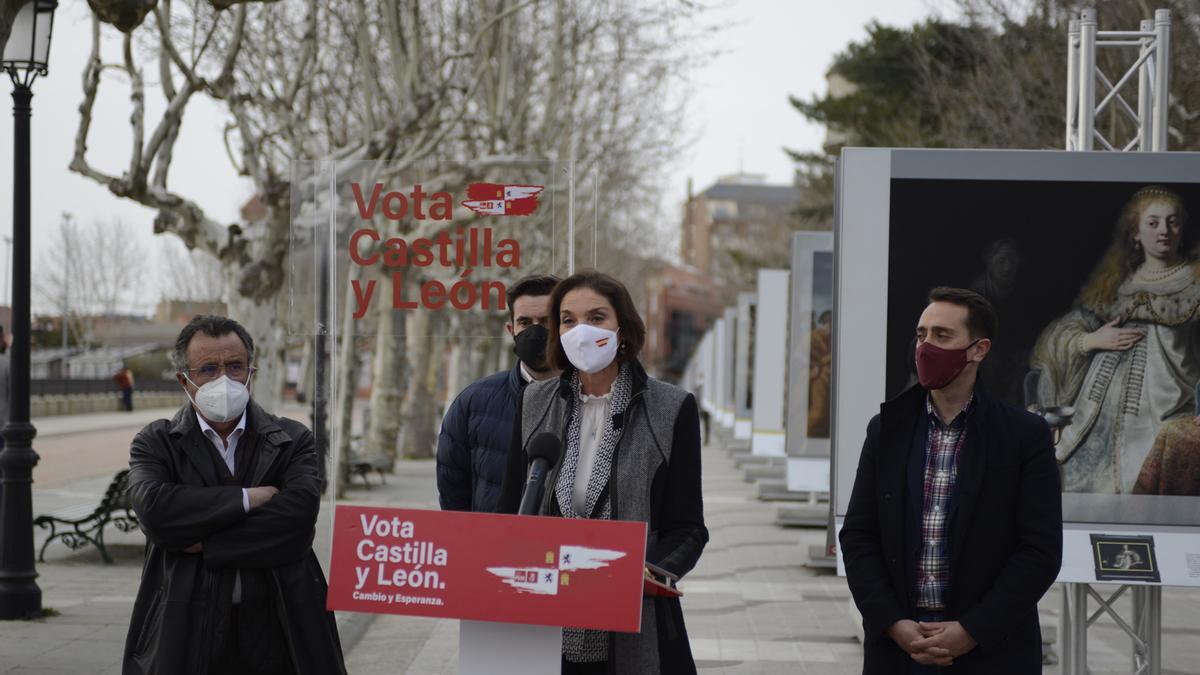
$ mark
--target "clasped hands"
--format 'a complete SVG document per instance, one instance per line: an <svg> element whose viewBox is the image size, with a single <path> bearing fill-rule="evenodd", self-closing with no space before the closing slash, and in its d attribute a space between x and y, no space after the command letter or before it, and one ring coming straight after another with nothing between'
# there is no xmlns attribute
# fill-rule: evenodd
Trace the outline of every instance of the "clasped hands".
<svg viewBox="0 0 1200 675"><path fill-rule="evenodd" d="M254 487L246 488L250 511L265 504L279 492L278 488L271 486L260 486ZM202 541L189 546L182 551L185 553L201 553L203 550Z"/></svg>
<svg viewBox="0 0 1200 675"><path fill-rule="evenodd" d="M897 622L888 629L888 635L916 662L924 665L943 666L951 666L955 659L972 650L978 644L959 622L921 622L905 619Z"/></svg>

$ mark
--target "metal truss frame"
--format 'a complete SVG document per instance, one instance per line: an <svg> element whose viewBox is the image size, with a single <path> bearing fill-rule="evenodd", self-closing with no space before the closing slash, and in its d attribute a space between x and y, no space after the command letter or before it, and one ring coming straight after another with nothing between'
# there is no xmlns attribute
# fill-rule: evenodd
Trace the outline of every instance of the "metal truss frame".
<svg viewBox="0 0 1200 675"><path fill-rule="evenodd" d="M1142 20L1137 31L1099 31L1096 8L1081 10L1080 18L1069 21L1065 149L1069 151L1095 151L1097 142L1106 151L1166 151L1168 143L1171 19L1169 9L1155 10L1154 20ZM1106 598L1095 586L1085 583L1064 583L1058 635L1062 675L1087 675L1087 631L1101 617L1107 615L1130 637L1132 644L1131 674L1136 675L1161 675L1161 642L1162 586L1121 585ZM1112 104L1128 117L1137 130L1132 140L1118 148L1096 128L1095 119ZM1137 48L1138 58L1114 83L1096 65L1096 50L1102 48ZM1132 601L1132 618L1126 621L1115 608L1116 601L1129 591ZM1136 111L1121 93L1136 80ZM1098 103L1096 84L1104 86L1104 96ZM1095 612L1088 614L1089 598L1096 603Z"/></svg>
<svg viewBox="0 0 1200 675"><path fill-rule="evenodd" d="M1156 10L1154 20L1142 20L1137 31L1098 31L1097 12L1094 8L1082 10L1080 18L1069 21L1066 117L1066 150L1095 150L1097 144L1108 151L1166 151L1168 143L1168 114L1169 108L1171 19L1169 9ZM1128 117L1137 129L1134 139L1118 148L1115 139L1108 139L1096 128L1095 119L1111 105ZM1096 52L1103 48L1139 49L1138 59L1114 83L1097 66ZM1134 83L1137 88L1136 110L1121 93ZM1097 103L1097 84L1103 86L1103 97Z"/></svg>

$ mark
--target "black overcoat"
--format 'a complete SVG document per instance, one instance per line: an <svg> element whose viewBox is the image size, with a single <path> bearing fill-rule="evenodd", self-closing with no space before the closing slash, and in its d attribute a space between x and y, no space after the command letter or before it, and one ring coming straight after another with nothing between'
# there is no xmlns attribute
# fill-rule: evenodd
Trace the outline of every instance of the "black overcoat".
<svg viewBox="0 0 1200 675"><path fill-rule="evenodd" d="M947 620L960 622L979 645L942 672L978 675L1022 675L1041 672L1041 641L1037 603L1058 575L1062 553L1062 514L1060 482L1049 428L1040 417L1003 402L977 387L958 467L957 491L947 525L950 560L950 589L945 599ZM840 539L849 587L864 620L865 675L908 674L911 659L886 633L897 620L914 617L914 568L907 560L905 541L905 510L909 454L920 424L926 424L926 391L918 385L881 406L881 412L870 421Z"/></svg>
<svg viewBox="0 0 1200 675"><path fill-rule="evenodd" d="M296 672L317 674L346 673L333 614L325 610L327 584L312 548L320 497L320 482L313 434L302 423L268 414L252 401L248 407L247 430L238 444L238 458L253 458L250 486L276 486L280 491L268 503L245 513L240 488L220 479L213 457L216 452L202 432L189 403L170 420L157 419L137 434L131 445L129 497L147 538L146 559L124 652L123 673L169 675L207 673L214 628L229 611L236 568L263 578L270 601L262 606L278 619ZM183 549L201 542L202 553L183 553ZM242 605L243 620L258 609Z"/></svg>
<svg viewBox="0 0 1200 675"><path fill-rule="evenodd" d="M612 459L609 482L591 515L596 518L606 497L614 520L637 520L636 511L644 511L648 529L646 560L682 577L694 568L710 536L704 522L701 470L701 443L698 407L694 396L650 377L636 360L632 362L631 400L624 412L612 418L619 435ZM518 404L497 513L518 513L529 462L526 449L531 437L542 430L561 430L560 439L565 441L568 424L577 401L572 395L570 369L556 380L529 384ZM679 598L649 597L644 602L653 606L654 654L647 652L639 634L612 633L616 637L609 642L608 672L616 674L657 672L666 675L682 675L696 671ZM542 515L562 516L557 498L546 498ZM562 457L547 479L547 485L554 485ZM530 418L542 421L523 430L527 407ZM630 661L642 657L654 663L630 666ZM649 635L645 610L641 635ZM638 466L644 469L622 472L621 466Z"/></svg>

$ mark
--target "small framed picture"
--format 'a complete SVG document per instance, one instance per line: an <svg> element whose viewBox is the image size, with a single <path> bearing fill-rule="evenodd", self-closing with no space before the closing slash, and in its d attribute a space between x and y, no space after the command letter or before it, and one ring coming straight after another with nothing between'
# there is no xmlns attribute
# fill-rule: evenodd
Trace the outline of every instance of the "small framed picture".
<svg viewBox="0 0 1200 675"><path fill-rule="evenodd" d="M1152 536L1129 536L1090 534L1097 581L1114 581L1131 580L1149 582L1161 582L1160 573L1155 555L1154 541Z"/></svg>

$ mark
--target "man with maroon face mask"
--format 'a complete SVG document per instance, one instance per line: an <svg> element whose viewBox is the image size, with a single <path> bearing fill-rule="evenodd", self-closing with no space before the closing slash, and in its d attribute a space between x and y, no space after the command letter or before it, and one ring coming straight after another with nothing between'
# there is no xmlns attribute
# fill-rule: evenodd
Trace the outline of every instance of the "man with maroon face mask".
<svg viewBox="0 0 1200 675"><path fill-rule="evenodd" d="M978 366L987 356L998 327L997 314L985 298L969 290L941 287L934 289L917 325L916 361L919 383L881 406L880 413L870 421L840 539L849 587L864 620L865 675L956 673L1017 675L1041 672L1041 638L1036 604L1056 578L1061 563L1062 541L1061 495L1050 431L1043 419L989 395L977 382Z"/></svg>

